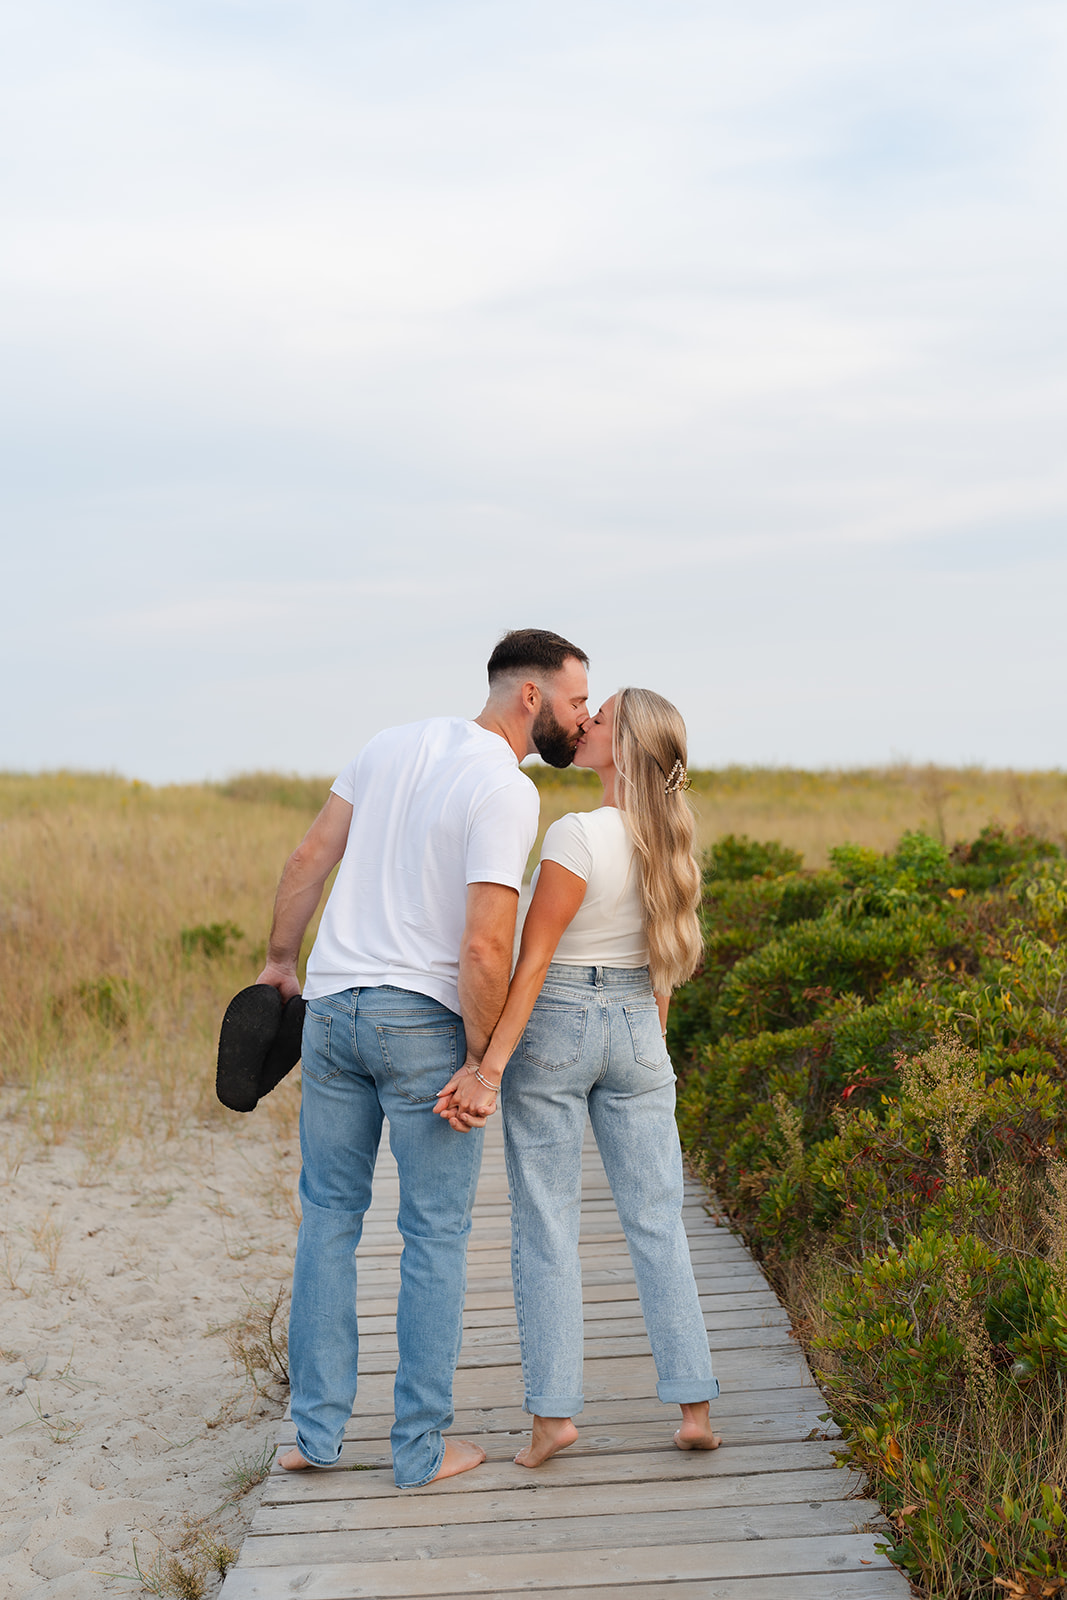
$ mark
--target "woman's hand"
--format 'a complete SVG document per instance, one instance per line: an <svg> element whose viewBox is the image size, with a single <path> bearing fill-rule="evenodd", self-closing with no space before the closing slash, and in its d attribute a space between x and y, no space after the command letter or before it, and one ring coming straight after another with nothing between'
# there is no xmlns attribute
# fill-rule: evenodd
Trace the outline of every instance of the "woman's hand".
<svg viewBox="0 0 1067 1600"><path fill-rule="evenodd" d="M497 1090L491 1089L478 1076L482 1064L469 1059L439 1092L434 1111L446 1119L455 1131L468 1131L472 1128L484 1127L489 1116L497 1110L498 1100Z"/></svg>
<svg viewBox="0 0 1067 1600"><path fill-rule="evenodd" d="M504 1006L482 1060L469 1055L463 1066L441 1090L434 1108L457 1132L483 1126L497 1108L496 1092L488 1086L498 1084L526 1025L560 937L581 904L586 890L585 880L553 861L542 862L538 883L525 921L519 957Z"/></svg>

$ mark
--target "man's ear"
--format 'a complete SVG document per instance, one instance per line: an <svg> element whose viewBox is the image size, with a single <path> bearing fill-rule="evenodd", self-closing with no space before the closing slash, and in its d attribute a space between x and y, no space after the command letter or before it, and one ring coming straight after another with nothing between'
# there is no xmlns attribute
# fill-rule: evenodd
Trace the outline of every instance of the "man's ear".
<svg viewBox="0 0 1067 1600"><path fill-rule="evenodd" d="M532 681L525 681L521 688L521 701L524 708L532 714L536 714L540 707L542 697L540 688Z"/></svg>

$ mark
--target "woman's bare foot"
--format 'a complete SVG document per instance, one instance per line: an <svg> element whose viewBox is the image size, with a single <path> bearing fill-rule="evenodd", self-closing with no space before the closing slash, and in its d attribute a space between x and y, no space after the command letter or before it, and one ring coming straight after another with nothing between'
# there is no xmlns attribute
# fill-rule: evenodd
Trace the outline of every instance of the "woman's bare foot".
<svg viewBox="0 0 1067 1600"><path fill-rule="evenodd" d="M536 1468L554 1454L575 1442L578 1436L578 1431L570 1418L546 1418L534 1416L531 1440L514 1458L516 1463L528 1468Z"/></svg>
<svg viewBox="0 0 1067 1600"><path fill-rule="evenodd" d="M305 1459L298 1448L294 1446L283 1454L278 1457L277 1464L287 1471L295 1471L313 1468L314 1464Z"/></svg>
<svg viewBox="0 0 1067 1600"><path fill-rule="evenodd" d="M681 1404L683 1421L681 1427L674 1433L674 1442L680 1450L703 1450L708 1451L717 1449L722 1442L721 1437L712 1431L709 1420L709 1402L696 1404Z"/></svg>
<svg viewBox="0 0 1067 1600"><path fill-rule="evenodd" d="M440 1469L430 1481L434 1482L457 1475L476 1467L486 1460L485 1450L467 1440L446 1438L444 1455Z"/></svg>

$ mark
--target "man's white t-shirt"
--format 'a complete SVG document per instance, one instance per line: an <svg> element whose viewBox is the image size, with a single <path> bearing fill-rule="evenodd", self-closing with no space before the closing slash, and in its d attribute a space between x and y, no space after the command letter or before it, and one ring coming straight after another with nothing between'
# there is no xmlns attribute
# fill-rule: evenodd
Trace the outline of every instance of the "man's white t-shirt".
<svg viewBox="0 0 1067 1600"><path fill-rule="evenodd" d="M565 964L628 967L646 966L649 960L636 851L622 812L612 805L591 812L566 814L547 829L540 860L556 862L584 880L587 886L582 904L560 939L552 960Z"/></svg>
<svg viewBox="0 0 1067 1600"><path fill-rule="evenodd" d="M503 738L464 718L438 718L386 730L376 736L334 782L332 791L354 806L348 840L307 967L304 998L310 1000L352 988L389 985L426 994L459 1013L458 974L468 886L481 881L519 889L537 829L539 794Z"/></svg>

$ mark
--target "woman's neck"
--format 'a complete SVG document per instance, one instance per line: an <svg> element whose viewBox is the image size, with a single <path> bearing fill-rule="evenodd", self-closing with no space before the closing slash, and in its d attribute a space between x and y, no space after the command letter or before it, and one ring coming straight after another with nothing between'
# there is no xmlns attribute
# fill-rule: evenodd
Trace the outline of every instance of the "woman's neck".
<svg viewBox="0 0 1067 1600"><path fill-rule="evenodd" d="M601 807L617 807L616 790L617 771L613 764L611 767L597 774L603 784L603 795L601 803Z"/></svg>

